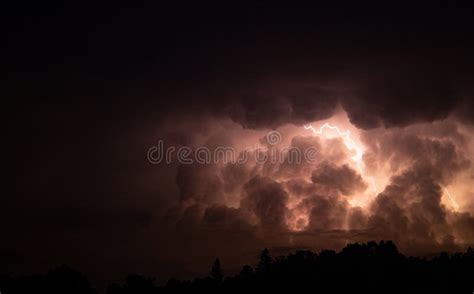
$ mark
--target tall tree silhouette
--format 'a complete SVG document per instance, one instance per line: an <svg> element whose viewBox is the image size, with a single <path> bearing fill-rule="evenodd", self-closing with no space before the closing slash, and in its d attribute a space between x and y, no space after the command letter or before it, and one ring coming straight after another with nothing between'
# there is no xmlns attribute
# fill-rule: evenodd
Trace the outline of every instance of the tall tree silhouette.
<svg viewBox="0 0 474 294"><path fill-rule="evenodd" d="M256 269L257 274L264 274L268 272L273 262L273 260L267 248L266 248L261 252L260 257L260 259Z"/></svg>
<svg viewBox="0 0 474 294"><path fill-rule="evenodd" d="M210 276L211 278L220 283L223 279L223 275L221 266L219 258L216 258L211 269Z"/></svg>

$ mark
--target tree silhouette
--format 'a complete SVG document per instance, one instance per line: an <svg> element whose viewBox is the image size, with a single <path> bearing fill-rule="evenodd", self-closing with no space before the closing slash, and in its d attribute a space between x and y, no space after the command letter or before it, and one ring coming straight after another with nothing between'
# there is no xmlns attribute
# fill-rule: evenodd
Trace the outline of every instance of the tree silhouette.
<svg viewBox="0 0 474 294"><path fill-rule="evenodd" d="M148 294L157 293L158 289L154 284L154 279L135 274L126 276L125 283L122 287L118 284L114 283L110 285L107 290L107 294L134 294L132 293Z"/></svg>
<svg viewBox="0 0 474 294"><path fill-rule="evenodd" d="M257 274L264 274L268 272L271 266L273 261L272 257L271 257L268 249L266 248L261 252L260 257L260 259L256 270Z"/></svg>
<svg viewBox="0 0 474 294"><path fill-rule="evenodd" d="M400 253L392 241L371 242L365 243L350 243L339 252L324 250L318 253L307 251L299 251L275 258L271 257L268 248L262 251L255 270L249 265L244 266L238 275L223 278L220 260L216 258L207 277L185 281L171 279L162 287L155 286L154 279L138 275L128 275L122 285L115 283L108 286L107 294L144 294L192 291L253 291L310 290L318 292L339 291L351 292L355 290L369 292L427 292L472 293L474 286L474 254L471 247L464 252L451 253L443 252L430 258L406 257ZM89 294L96 293L87 280L82 274L66 266L62 266L43 275L16 276L0 275L0 293L58 293Z"/></svg>
<svg viewBox="0 0 474 294"><path fill-rule="evenodd" d="M210 276L210 277L216 281L216 282L221 283L223 279L223 276L220 262L219 258L216 258L211 269Z"/></svg>

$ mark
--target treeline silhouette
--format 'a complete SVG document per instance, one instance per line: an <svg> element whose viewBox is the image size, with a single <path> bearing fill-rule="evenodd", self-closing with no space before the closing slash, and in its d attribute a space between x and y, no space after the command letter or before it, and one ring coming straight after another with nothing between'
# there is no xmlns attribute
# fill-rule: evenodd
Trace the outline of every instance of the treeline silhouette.
<svg viewBox="0 0 474 294"><path fill-rule="evenodd" d="M301 289L318 291L329 290L371 290L388 292L410 290L427 290L431 293L436 292L456 292L474 293L474 252L470 246L466 252L450 254L444 252L430 258L406 257L400 253L392 241L370 242L364 244L349 244L338 253L332 250L324 250L319 253L308 251L297 251L286 256L272 257L266 248L261 252L259 262L254 268L246 264L236 276L224 277L219 258L215 260L207 277L184 281L171 278L164 286L157 286L153 278L136 275L129 275L122 284L112 283L106 291L109 294L140 294L191 291L202 291L289 290ZM84 275L66 266L62 266L43 275L20 276L16 277L0 276L0 290L1 294L18 293L97 293Z"/></svg>

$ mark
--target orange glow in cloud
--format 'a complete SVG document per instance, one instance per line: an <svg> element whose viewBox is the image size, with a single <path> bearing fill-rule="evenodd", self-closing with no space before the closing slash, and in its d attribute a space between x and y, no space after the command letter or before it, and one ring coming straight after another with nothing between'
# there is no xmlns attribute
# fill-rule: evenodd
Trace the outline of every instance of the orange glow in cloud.
<svg viewBox="0 0 474 294"><path fill-rule="evenodd" d="M364 170L363 165L363 157L365 148L360 141L355 138L352 134L350 130L342 130L342 127L326 122L318 128L316 128L311 125L305 125L304 129L312 131L314 135L324 138L329 138L338 137L342 139L345 145L348 150L354 153L354 154L351 158L355 166L359 172L362 177L370 184L373 196L377 196L378 192L374 177L367 175ZM372 197L354 197L351 199L349 199L349 203L354 206L366 206ZM336 117L337 121L341 118ZM347 117L344 118L347 120Z"/></svg>
<svg viewBox="0 0 474 294"><path fill-rule="evenodd" d="M354 154L351 158L363 178L370 183L370 185L375 196L379 193L376 185L374 176L368 176L364 170L363 165L364 146L352 134L350 130L344 130L338 125L326 122L318 128L312 126L314 125L304 125L304 130L310 130L315 135L324 138L329 138L338 137L342 139L348 150L354 152ZM444 196L449 200L448 204L452 209L457 210L459 209L459 205L446 187L444 187ZM349 203L354 206L366 206L371 199L364 198L366 199L350 199ZM387 182L387 176L381 175L377 175L377 177L383 177L383 182ZM330 120L341 120L338 114ZM345 112L343 121L348 119Z"/></svg>

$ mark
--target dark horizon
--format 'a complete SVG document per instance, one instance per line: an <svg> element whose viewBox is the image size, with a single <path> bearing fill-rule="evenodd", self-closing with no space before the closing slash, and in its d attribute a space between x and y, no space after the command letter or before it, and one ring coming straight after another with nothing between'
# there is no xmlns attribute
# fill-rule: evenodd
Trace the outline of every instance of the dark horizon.
<svg viewBox="0 0 474 294"><path fill-rule="evenodd" d="M171 278L161 285L157 283L156 278L135 273L128 275L119 281L109 282L105 289L98 289L81 273L65 265L59 266L49 270L46 274L16 275L0 275L0 288L8 293L25 293L33 291L52 293L105 293L109 294L144 293L157 293L183 291L191 291L282 290L308 289L319 290L329 289L336 290L389 290L407 290L428 291L454 290L471 291L473 282L474 250L470 247L464 252L449 253L443 252L428 258L408 257L400 253L393 241L383 241L378 242L356 243L346 245L341 251L323 250L317 253L307 250L297 250L286 255L275 256L266 248L262 250L255 266L246 265L237 273L224 273L224 268L217 256L206 274L186 280Z"/></svg>

